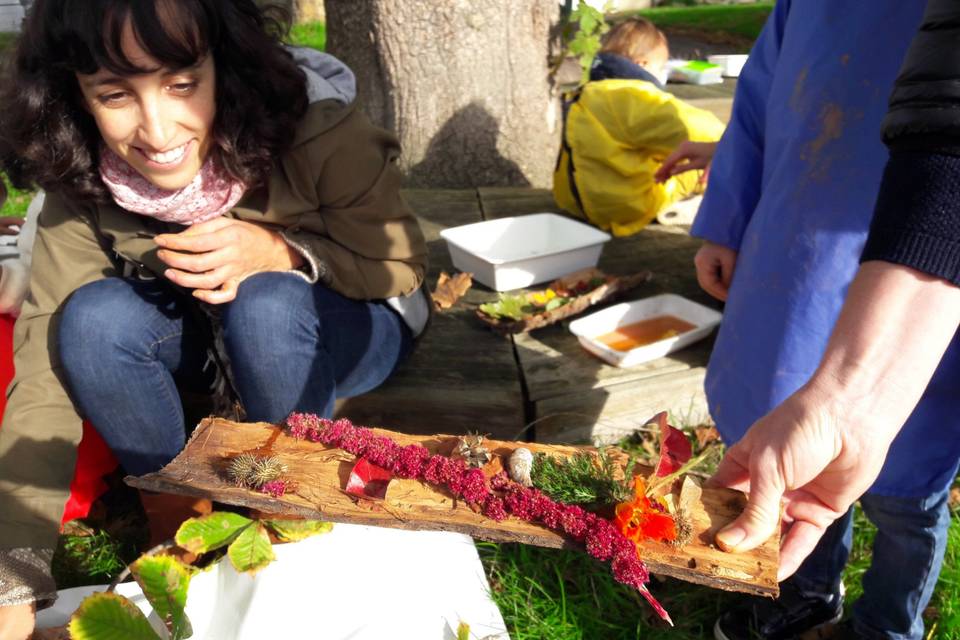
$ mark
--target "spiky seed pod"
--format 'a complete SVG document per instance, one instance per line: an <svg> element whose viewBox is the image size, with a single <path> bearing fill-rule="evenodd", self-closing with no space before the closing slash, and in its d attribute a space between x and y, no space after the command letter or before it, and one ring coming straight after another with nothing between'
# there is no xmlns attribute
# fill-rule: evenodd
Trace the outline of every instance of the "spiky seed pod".
<svg viewBox="0 0 960 640"><path fill-rule="evenodd" d="M250 476L251 486L258 489L267 483L280 479L283 474L287 472L287 467L277 457L262 457L257 459Z"/></svg>
<svg viewBox="0 0 960 640"><path fill-rule="evenodd" d="M251 475L257 461L257 456L249 453L245 453L237 456L230 460L226 471L228 478L232 481L239 487L249 487Z"/></svg>
<svg viewBox="0 0 960 640"><path fill-rule="evenodd" d="M227 475L237 486L257 489L269 482L277 480L287 471L287 467L278 458L270 456L263 457L248 453L244 453L233 458L227 468Z"/></svg>
<svg viewBox="0 0 960 640"><path fill-rule="evenodd" d="M470 434L459 438L456 450L456 454L461 457L467 462L468 466L478 468L482 467L491 460L492 456L489 451L484 445L484 436L480 434Z"/></svg>
<svg viewBox="0 0 960 640"><path fill-rule="evenodd" d="M530 475L532 469L534 456L530 450L519 446L511 455L508 461L508 472L511 479L527 487L532 487L533 483Z"/></svg>
<svg viewBox="0 0 960 640"><path fill-rule="evenodd" d="M689 543L693 537L693 524L687 511L681 506L674 515L674 519L676 528L677 536L675 540L670 543L673 547L682 547Z"/></svg>

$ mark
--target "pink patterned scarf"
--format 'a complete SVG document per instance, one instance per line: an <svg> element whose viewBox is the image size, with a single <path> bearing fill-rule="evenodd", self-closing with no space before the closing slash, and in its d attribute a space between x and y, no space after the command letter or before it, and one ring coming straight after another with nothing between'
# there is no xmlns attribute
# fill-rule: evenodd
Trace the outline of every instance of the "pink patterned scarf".
<svg viewBox="0 0 960 640"><path fill-rule="evenodd" d="M211 157L207 158L197 175L187 186L175 191L162 189L152 184L130 165L111 150L103 148L101 153L100 170L101 178L110 191L115 202L125 210L167 222L189 225L210 220L226 213L240 200L246 189L244 184L235 180L219 167Z"/></svg>

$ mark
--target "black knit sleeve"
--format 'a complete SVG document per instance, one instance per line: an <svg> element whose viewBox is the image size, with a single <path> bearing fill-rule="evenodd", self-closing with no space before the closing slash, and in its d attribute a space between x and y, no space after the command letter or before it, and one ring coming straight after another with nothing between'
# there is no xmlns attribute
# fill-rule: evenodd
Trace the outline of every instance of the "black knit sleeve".
<svg viewBox="0 0 960 640"><path fill-rule="evenodd" d="M960 285L960 157L926 152L894 152L886 166L870 231L860 262L879 260L905 265Z"/></svg>
<svg viewBox="0 0 960 640"><path fill-rule="evenodd" d="M923 22L909 49L891 95L889 110L883 125L883 138L891 152L882 180L874 216L861 261L880 260L905 265L960 285L960 49L956 45L960 37L960 3L955 0L928 0Z"/></svg>

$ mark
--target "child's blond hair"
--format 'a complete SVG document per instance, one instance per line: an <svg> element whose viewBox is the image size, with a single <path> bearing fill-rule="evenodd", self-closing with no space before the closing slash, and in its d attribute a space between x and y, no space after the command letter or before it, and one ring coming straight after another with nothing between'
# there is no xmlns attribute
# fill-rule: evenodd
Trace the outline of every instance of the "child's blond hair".
<svg viewBox="0 0 960 640"><path fill-rule="evenodd" d="M640 60L659 47L668 47L667 39L664 33L648 20L643 18L630 18L614 26L605 37L601 51L616 54L634 61Z"/></svg>

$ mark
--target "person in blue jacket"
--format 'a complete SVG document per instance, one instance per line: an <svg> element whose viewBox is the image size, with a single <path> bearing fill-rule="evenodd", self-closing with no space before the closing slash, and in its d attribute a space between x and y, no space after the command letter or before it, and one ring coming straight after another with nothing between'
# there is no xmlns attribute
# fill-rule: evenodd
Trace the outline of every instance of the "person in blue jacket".
<svg viewBox="0 0 960 640"><path fill-rule="evenodd" d="M858 425L857 437L814 440L827 445L809 452L852 467L867 461L875 467L862 487L839 472L810 484L785 507L784 521L790 528L782 546L781 561L782 593L778 601L754 602L723 615L714 629L718 640L752 637L787 638L842 617L841 575L851 547L852 513L847 507L859 496L865 513L878 528L871 567L863 577L864 593L845 628L855 638L922 638L922 614L935 586L944 553L949 519L945 500L960 457L960 440L953 432L960 405L956 382L960 367L960 347L952 339L956 320L935 303L937 296L918 296L907 301L918 311L916 330L949 335L937 354L905 359L901 373L862 365L880 360L873 351L896 355L899 339L906 355L914 355L903 335L914 328L897 326L897 335L883 335L882 314L869 315L894 292L927 280L914 272L876 273L877 263L865 263L853 288L888 154L879 134L894 80L923 15L924 3L893 0L814 2L778 1L740 77L731 121L713 159L708 190L691 234L706 240L695 261L699 281L727 306L707 373L706 390L712 414L726 442L735 444L752 428L747 442L731 448L718 476L722 483L751 489L750 506L740 521L717 536L722 546L735 550L755 546L759 527L745 527L746 517L776 522L780 495L811 480L774 453L803 448L795 441L813 433L846 433L836 425ZM862 415L822 409L864 405L849 398L871 398L872 409ZM901 412L918 384L916 409ZM874 386L846 384L862 372ZM931 374L925 377L916 362L928 362ZM844 320L840 313L848 294L851 298ZM800 562L819 537L815 550Z"/></svg>

